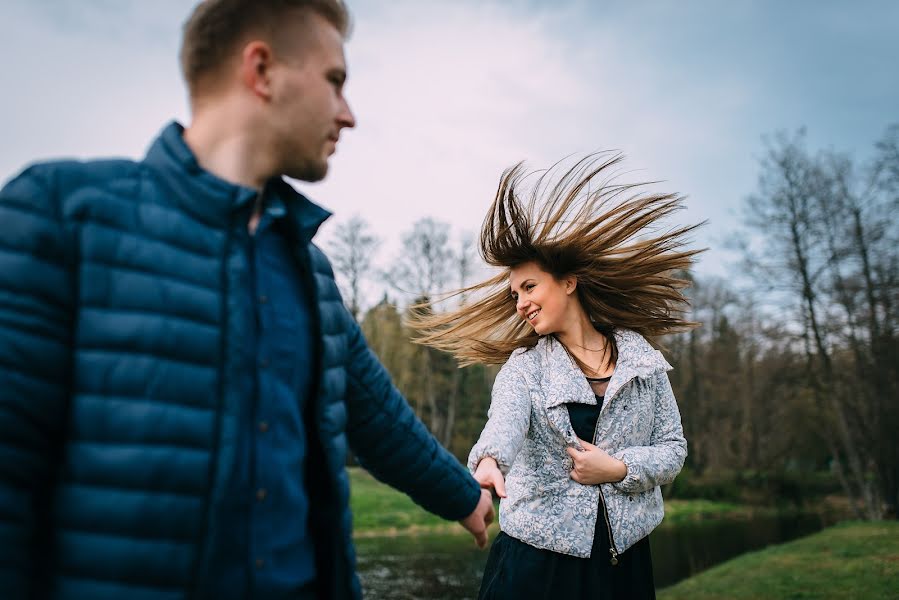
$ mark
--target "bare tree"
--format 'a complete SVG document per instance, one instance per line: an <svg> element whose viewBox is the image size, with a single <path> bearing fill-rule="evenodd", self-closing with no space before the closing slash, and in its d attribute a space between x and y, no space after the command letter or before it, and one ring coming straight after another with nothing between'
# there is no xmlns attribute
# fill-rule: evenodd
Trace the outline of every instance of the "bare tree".
<svg viewBox="0 0 899 600"><path fill-rule="evenodd" d="M402 249L387 274L388 281L397 290L411 296L419 311L430 311L433 298L449 286L453 269L453 253L449 243L449 225L430 218L424 218L414 223L411 230L402 236ZM419 413L433 434L445 445L452 433L447 431L446 392L448 388L446 380L455 365L451 357L430 347L417 346L411 360L415 363L416 379L410 389L410 394L421 407Z"/></svg>
<svg viewBox="0 0 899 600"><path fill-rule="evenodd" d="M336 272L344 287L347 307L356 321L360 323L361 315L361 286L364 279L369 275L374 255L380 241L370 232L367 222L359 216L353 216L350 220L338 225L335 236L329 244L330 256Z"/></svg>
<svg viewBox="0 0 899 600"><path fill-rule="evenodd" d="M897 261L896 245L883 245L880 240L894 238L895 225L882 211L894 199L883 193L895 168L890 136L878 147L882 150L865 178L848 157L831 152L812 156L804 146L804 131L793 137L778 136L763 161L758 193L747 201L748 224L764 241L764 251L758 254L747 253L748 262L758 267L763 265L775 288L779 288L796 310L789 321L801 331L802 347L806 355L808 386L822 411L826 411L831 428L824 437L832 453L838 476L858 515L873 519L895 512L898 462L894 437L897 423L896 390L896 350L894 329L884 318L891 310L890 298L895 297L894 283L887 274ZM886 430L882 424L889 423L894 429Z"/></svg>
<svg viewBox="0 0 899 600"><path fill-rule="evenodd" d="M429 299L446 288L449 283L452 270L453 254L449 245L449 225L428 217L414 223L411 230L402 236L402 248L388 273L389 283L399 291L413 296Z"/></svg>

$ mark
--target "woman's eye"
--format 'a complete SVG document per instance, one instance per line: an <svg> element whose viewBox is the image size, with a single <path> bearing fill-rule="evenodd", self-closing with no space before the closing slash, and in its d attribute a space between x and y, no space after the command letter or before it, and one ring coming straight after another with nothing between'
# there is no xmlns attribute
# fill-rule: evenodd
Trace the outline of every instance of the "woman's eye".
<svg viewBox="0 0 899 600"><path fill-rule="evenodd" d="M528 292L536 286L533 284L528 284L525 288Z"/></svg>

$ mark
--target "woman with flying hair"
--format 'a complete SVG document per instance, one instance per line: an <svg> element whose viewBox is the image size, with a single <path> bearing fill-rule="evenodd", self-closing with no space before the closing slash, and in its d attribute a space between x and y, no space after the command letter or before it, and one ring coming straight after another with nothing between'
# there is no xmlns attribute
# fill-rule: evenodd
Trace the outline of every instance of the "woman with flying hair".
<svg viewBox="0 0 899 600"><path fill-rule="evenodd" d="M505 172L481 230L480 251L487 264L503 270L491 279L449 295L466 299L457 310L423 315L415 323L421 342L453 353L463 366L474 363L503 364L494 383L487 423L469 456L468 465L483 488L492 488L500 498L500 529L489 555L478 598L615 599L655 597L648 535L664 517L660 485L671 482L682 468L687 451L677 406L666 372L671 367L651 343L655 337L696 327L682 315L687 303L680 290L688 283L675 275L688 269L699 250L684 249L686 238L696 225L664 230L660 222L683 206L679 195L636 193L637 185L616 183L610 174L622 157L603 153L580 161L552 183L552 169L537 178L525 203L519 189L528 182L521 164Z"/></svg>

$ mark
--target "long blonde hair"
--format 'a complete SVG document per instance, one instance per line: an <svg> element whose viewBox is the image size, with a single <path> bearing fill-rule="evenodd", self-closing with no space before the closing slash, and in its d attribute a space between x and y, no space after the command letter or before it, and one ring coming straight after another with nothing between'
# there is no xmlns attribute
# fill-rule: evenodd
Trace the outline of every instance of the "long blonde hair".
<svg viewBox="0 0 899 600"><path fill-rule="evenodd" d="M703 250L686 250L687 236L701 223L659 232L659 221L683 207L683 198L676 194L645 194L633 191L648 184L616 184L613 168L623 160L623 155L609 152L586 156L569 169L553 183L554 168L542 171L524 205L517 194L527 176L522 162L503 172L495 198L484 221L480 236L480 253L487 264L505 270L481 283L447 294L436 302L457 298L465 299L458 309L434 313L421 304L410 324L419 334L416 341L454 354L461 366L478 363L503 364L517 347L533 347L540 337L517 314L508 282L510 268L532 261L557 278L575 276L578 298L596 328L614 344L612 333L618 327L634 330L651 340L660 335L687 330L700 325L683 318L688 303L681 291L689 282L676 274L690 268L694 256Z"/></svg>

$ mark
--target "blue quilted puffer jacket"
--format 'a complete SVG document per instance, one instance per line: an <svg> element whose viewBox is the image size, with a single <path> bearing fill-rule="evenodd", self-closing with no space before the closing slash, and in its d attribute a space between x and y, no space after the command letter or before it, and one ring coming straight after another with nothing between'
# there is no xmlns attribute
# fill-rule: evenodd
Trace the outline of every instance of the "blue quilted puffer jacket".
<svg viewBox="0 0 899 600"><path fill-rule="evenodd" d="M255 191L227 183L200 168L175 122L165 129L143 161L54 162L30 167L0 191L0 597L7 600L31 598L161 600L206 597L211 549L230 542L217 534L217 511L234 458L239 402L234 383L242 366L235 358L234 342L246 334L237 315L253 310L235 290L247 279L246 262L234 243L236 231L246 227ZM317 329L316 390L309 407L311 528L316 540L318 576L326 598L358 598L345 463L348 442L361 463L377 477L407 493L423 507L449 520L467 517L479 500L479 487L459 463L434 440L401 397L342 304L329 263L310 241L316 226L292 219L298 268L308 288L314 289ZM285 198L288 208L306 200L278 178L266 190Z"/></svg>

